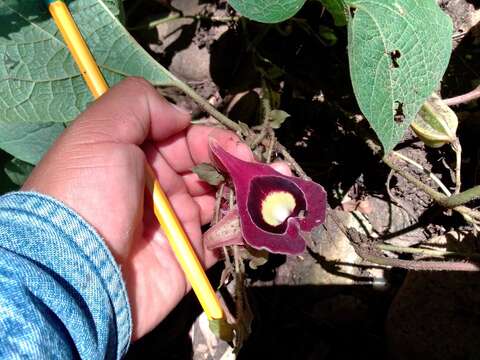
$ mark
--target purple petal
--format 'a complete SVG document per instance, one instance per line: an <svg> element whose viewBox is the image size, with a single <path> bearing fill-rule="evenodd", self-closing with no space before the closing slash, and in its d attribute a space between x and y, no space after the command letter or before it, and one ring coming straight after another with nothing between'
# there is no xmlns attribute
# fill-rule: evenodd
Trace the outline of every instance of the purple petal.
<svg viewBox="0 0 480 360"><path fill-rule="evenodd" d="M226 214L221 220L205 232L203 236L203 240L206 247L210 250L223 246L238 245L244 245L240 225L239 217L237 209L233 209Z"/></svg>
<svg viewBox="0 0 480 360"><path fill-rule="evenodd" d="M222 169L229 173L235 187L242 234L246 242L255 249L265 249L271 252L287 254L299 254L305 250L305 241L301 235L301 231L310 231L314 227L324 222L326 210L326 193L322 186L313 182L294 177L285 176L265 164L245 162L231 155L221 148L215 140L210 140L210 147L214 159Z"/></svg>

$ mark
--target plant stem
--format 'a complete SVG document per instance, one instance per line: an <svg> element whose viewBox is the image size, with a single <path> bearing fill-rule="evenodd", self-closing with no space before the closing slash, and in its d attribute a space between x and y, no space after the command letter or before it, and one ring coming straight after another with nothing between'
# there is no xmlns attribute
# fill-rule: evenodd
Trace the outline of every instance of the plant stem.
<svg viewBox="0 0 480 360"><path fill-rule="evenodd" d="M194 125L200 125L213 126L218 125L219 122L214 118L212 117L210 117L206 119L191 120L191 122L190 123Z"/></svg>
<svg viewBox="0 0 480 360"><path fill-rule="evenodd" d="M394 170L400 175L420 189L426 193L441 206L447 208L452 209L459 211L459 207L464 204L475 199L480 198L480 186L476 186L458 194L448 197L433 189L416 178L415 177L399 168L396 164L387 157L386 155L383 159L384 163ZM480 213L474 211L476 214L475 218L479 220ZM464 207L461 208L463 211Z"/></svg>
<svg viewBox="0 0 480 360"><path fill-rule="evenodd" d="M412 248L394 247L387 244L376 244L365 235L351 228L347 228L344 224L333 211L329 211L328 215L333 221L344 235L349 239L357 254L366 261L376 264L393 267L397 267L406 269L422 271L480 271L480 266L473 263L442 261L424 261L395 259L384 257L379 250L411 252L417 252Z"/></svg>
<svg viewBox="0 0 480 360"><path fill-rule="evenodd" d="M287 162L301 178L307 180L311 180L311 179L304 171L301 167L282 144L277 141L274 146L276 150L277 151L282 154L282 155Z"/></svg>
<svg viewBox="0 0 480 360"><path fill-rule="evenodd" d="M421 271L458 271L471 272L480 270L480 266L474 263L458 261L457 262L445 261L424 261L395 259L383 256L375 244L364 235L353 229L347 229L346 233L357 254L363 259L369 262L380 265L407 269ZM382 244L384 247L386 244Z"/></svg>
<svg viewBox="0 0 480 360"><path fill-rule="evenodd" d="M383 158L383 162L405 179L412 183L418 188L426 193L434 200L439 203L445 200L447 197L439 192L431 188L427 185L422 182L412 175L404 171L399 167L392 161L388 158L390 157L386 156Z"/></svg>
<svg viewBox="0 0 480 360"><path fill-rule="evenodd" d="M276 137L274 132L273 129L269 128L268 133L269 131L269 143L267 147L266 157L266 161L267 163L271 163L272 159L272 154L274 146L276 142Z"/></svg>
<svg viewBox="0 0 480 360"><path fill-rule="evenodd" d="M201 15L187 15L183 16L180 12L173 12L164 17L145 23L132 27L127 28L130 31L142 30L147 29L152 29L161 24L178 19L182 18L184 19L201 20L205 19L214 22L231 22L231 21L235 22L239 20L240 16L232 16L234 17L226 16L210 16L212 17Z"/></svg>
<svg viewBox="0 0 480 360"><path fill-rule="evenodd" d="M234 262L234 266L235 272L237 275L240 273L240 256L239 252L238 245L233 245Z"/></svg>
<svg viewBox="0 0 480 360"><path fill-rule="evenodd" d="M245 269L243 265L243 261L240 254L238 245L233 245L234 268L235 288L235 299L236 319L236 323L237 327L245 329L246 313L246 309L250 309L248 302L245 292L245 276L244 278ZM230 191L229 196L229 208L232 209L234 204L234 199L233 192ZM239 339L243 335L238 335ZM239 340L243 342L244 338ZM241 334L245 332L240 331Z"/></svg>
<svg viewBox="0 0 480 360"><path fill-rule="evenodd" d="M392 151L392 154L414 166L429 176L440 188L445 194L446 195L450 197L451 193L448 189L438 177L430 171L424 168L424 167L408 157L396 151Z"/></svg>
<svg viewBox="0 0 480 360"><path fill-rule="evenodd" d="M222 183L217 191L216 196L216 198L214 210L214 215L211 223L210 226L217 224L220 219L220 212L221 200L222 200L225 187L225 183ZM222 250L224 255L225 270L229 272L233 269L233 268L228 250L227 246L222 246ZM226 277L228 278L228 274Z"/></svg>
<svg viewBox="0 0 480 360"><path fill-rule="evenodd" d="M475 225L477 225L480 220L480 213L465 206L461 205L454 208L452 209L460 213L465 217L466 216L471 219L466 219L466 220L471 222Z"/></svg>
<svg viewBox="0 0 480 360"><path fill-rule="evenodd" d="M480 97L480 86L477 86L477 87L469 92L455 97L444 99L443 98L444 103L448 105L449 106L459 105L460 104L469 102L474 100Z"/></svg>
<svg viewBox="0 0 480 360"><path fill-rule="evenodd" d="M384 163L418 188L426 193L441 206L446 208L455 210L476 220L480 220L480 213L474 210L468 208L463 205L470 201L480 198L480 186L476 186L465 191L451 196L446 196L428 186L413 176L405 172L397 166L389 159L389 155L385 155L383 158ZM366 143L372 150L375 154L378 145L376 141L371 141L371 138L367 136L366 139L367 139Z"/></svg>
<svg viewBox="0 0 480 360"><path fill-rule="evenodd" d="M270 100L268 97L268 91L267 86L264 79L263 81L262 79L262 86L263 92L262 90L263 97L261 103L262 103L263 111L263 119L262 123L265 125L266 124L270 121L271 113L272 108L271 110Z"/></svg>
<svg viewBox="0 0 480 360"><path fill-rule="evenodd" d="M480 198L480 186L478 185L474 187L466 190L462 192L447 198L441 202L439 204L447 208L454 208L460 205L465 204L473 200Z"/></svg>
<svg viewBox="0 0 480 360"><path fill-rule="evenodd" d="M165 17L151 21L147 23L141 24L133 27L129 27L128 30L131 31L143 30L148 29L152 29L161 24L178 19L182 16L181 15L180 13L170 13Z"/></svg>
<svg viewBox="0 0 480 360"><path fill-rule="evenodd" d="M380 250L384 251L388 251L406 253L437 257L453 256L471 259L480 259L480 254L474 254L462 253L451 251L447 251L428 249L420 248L404 247L387 244L376 244L375 246Z"/></svg>
<svg viewBox="0 0 480 360"><path fill-rule="evenodd" d="M452 148L454 151L456 156L455 177L455 194L459 194L461 189L461 160L462 148L458 138L457 138L455 142L451 144Z"/></svg>
<svg viewBox="0 0 480 360"><path fill-rule="evenodd" d="M217 120L228 128L234 131L243 136L248 136L249 132L245 129L244 129L237 123L233 121L219 111L214 107L206 100L198 94L189 86L172 75L171 75L174 81L175 86L181 90L190 97L206 111L217 119Z"/></svg>
<svg viewBox="0 0 480 360"><path fill-rule="evenodd" d="M250 145L251 150L252 149L255 149L263 140L265 137L267 133L267 128L264 126L263 126L260 132L254 139Z"/></svg>
<svg viewBox="0 0 480 360"><path fill-rule="evenodd" d="M251 133L249 129L241 127L239 124L233 121L219 111L199 95L189 86L172 75L170 75L173 81L174 86L175 86L189 96L206 111L211 115L217 119L220 123L244 137L248 137ZM275 140L274 149L278 151L300 177L306 180L311 180L311 178L306 174L302 168L290 154L286 148L282 144Z"/></svg>
<svg viewBox="0 0 480 360"><path fill-rule="evenodd" d="M472 263L464 262L436 261L415 261L389 258L369 253L361 249L356 248L357 254L365 260L372 263L385 266L401 268L419 271L451 271L474 272L479 271L480 267L476 264Z"/></svg>
<svg viewBox="0 0 480 360"><path fill-rule="evenodd" d="M197 15L187 15L183 18L188 18L196 20L208 20L214 22L235 22L239 21L240 17L241 16L217 16Z"/></svg>
<svg viewBox="0 0 480 360"><path fill-rule="evenodd" d="M430 187L397 166L389 158L388 154L383 157L383 162L387 165L401 176L426 193L435 201L440 205L446 208L452 209L462 214L465 219L473 224L475 229L476 228L480 219L480 212L471 209L462 205L474 199L480 198L480 185L455 195L450 196L446 196ZM368 147L376 154L378 154L381 148L376 140L372 138L368 132L361 126L357 126L357 130L362 133L362 136L365 140Z"/></svg>
<svg viewBox="0 0 480 360"><path fill-rule="evenodd" d="M225 183L222 183L219 188L216 194L216 198L214 210L214 216L211 225L215 225L220 219L220 211L221 201L222 199L225 186Z"/></svg>

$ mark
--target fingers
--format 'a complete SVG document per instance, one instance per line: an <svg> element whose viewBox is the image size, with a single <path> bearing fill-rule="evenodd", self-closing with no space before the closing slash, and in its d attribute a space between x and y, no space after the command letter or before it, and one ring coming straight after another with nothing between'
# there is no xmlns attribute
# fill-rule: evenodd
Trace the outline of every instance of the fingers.
<svg viewBox="0 0 480 360"><path fill-rule="evenodd" d="M209 195L204 195L198 196L193 198L196 203L197 204L200 211L200 220L202 225L204 225L209 224L212 220L213 217L215 204L216 200L214 194L207 194Z"/></svg>
<svg viewBox="0 0 480 360"><path fill-rule="evenodd" d="M199 196L208 194L215 193L215 189L207 183L199 178L195 173L185 173L182 177L190 195L195 196Z"/></svg>
<svg viewBox="0 0 480 360"><path fill-rule="evenodd" d="M187 132L187 140L194 163L197 164L204 162L211 162L210 153L208 143L208 138L214 138L222 148L238 158L247 161L254 161L254 157L249 147L245 143L241 142L237 136L230 131L216 128L212 130L210 127L210 131L204 127L198 126L196 127L191 127Z"/></svg>
<svg viewBox="0 0 480 360"><path fill-rule="evenodd" d="M142 144L147 137L157 141L165 140L188 126L190 121L190 115L174 106L158 94L154 87L145 80L140 78L128 78L112 88L88 108L74 123L70 128L68 132L76 132L76 137L81 137L85 143L96 142L113 142L135 144Z"/></svg>
<svg viewBox="0 0 480 360"><path fill-rule="evenodd" d="M205 182L199 179L197 175L191 172L192 168L200 163L211 162L208 146L208 137L214 137L221 145L225 149L236 156L247 161L254 161L253 155L248 146L240 141L237 136L230 131L203 126L191 126L191 127L159 143L155 143L155 147L158 152L175 172L182 174L183 180L189 193L193 196L207 195L215 190ZM279 161L271 164L273 168L283 174L288 176L292 175L290 168L286 162Z"/></svg>
<svg viewBox="0 0 480 360"><path fill-rule="evenodd" d="M155 147L152 143L148 142L143 145L143 149L145 153L148 162L152 168L156 178L159 182L163 190L167 196L171 196L176 193L187 192L185 185L181 176L174 171L163 157L161 154L159 154Z"/></svg>
<svg viewBox="0 0 480 360"><path fill-rule="evenodd" d="M190 194L188 193L184 183L182 177L175 172L167 163L160 153L159 154L151 143L144 144L144 149L147 159L151 166L156 177L165 193L168 197L171 204L177 216L191 240L197 239L201 237L201 232L200 228L201 224L200 211L200 207L198 203L194 201Z"/></svg>
<svg viewBox="0 0 480 360"><path fill-rule="evenodd" d="M183 174L185 182L192 196L202 195L213 189L200 180L196 175L191 173L192 168L198 164L211 162L210 154L208 146L208 137L214 137L224 149L235 156L246 161L255 161L252 153L248 146L240 141L238 137L230 131L221 129L217 129L205 126L191 126L186 130L179 133L162 142L156 143L155 147L169 165L178 173ZM285 175L290 176L292 175L290 168L286 162L282 161L278 161L271 164L274 169Z"/></svg>
<svg viewBox="0 0 480 360"><path fill-rule="evenodd" d="M190 172L195 165L206 162L211 162L208 145L208 138L212 137L216 139L222 147L236 156L247 161L253 161L253 155L248 146L241 142L235 134L230 131L204 126L191 126L184 132L162 142L156 144L157 149L176 172L181 173Z"/></svg>
<svg viewBox="0 0 480 360"><path fill-rule="evenodd" d="M193 160L190 151L186 138L186 130L185 130L178 133L163 141L155 143L155 146L157 150L169 164L177 173L183 173L190 170L196 165Z"/></svg>
<svg viewBox="0 0 480 360"><path fill-rule="evenodd" d="M270 166L275 170L279 172L284 175L288 176L292 176L292 172L290 167L287 162L283 161L276 161L270 164Z"/></svg>
<svg viewBox="0 0 480 360"><path fill-rule="evenodd" d="M201 199L201 201L195 201L187 192L177 192L168 196L173 209L184 229L196 253L205 266L207 264L203 255L204 253L204 249L202 240L201 222L206 220L201 218L201 215L204 215L208 212L210 219L213 212L213 204L209 204L207 199ZM206 211L201 209L200 206L205 206L211 208Z"/></svg>

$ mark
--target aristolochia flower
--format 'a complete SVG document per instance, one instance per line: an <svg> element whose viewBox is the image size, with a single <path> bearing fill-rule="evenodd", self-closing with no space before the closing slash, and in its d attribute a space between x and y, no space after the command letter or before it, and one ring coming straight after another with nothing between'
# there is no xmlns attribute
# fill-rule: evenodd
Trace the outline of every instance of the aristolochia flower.
<svg viewBox="0 0 480 360"><path fill-rule="evenodd" d="M306 244L301 232L309 232L316 226L324 222L326 210L326 193L322 186L314 182L281 174L265 164L245 162L233 156L220 147L213 139L210 143L210 148L218 167L229 174L233 182L235 188L241 231L245 242L252 247L258 249L265 249L273 253L298 254L305 250Z"/></svg>

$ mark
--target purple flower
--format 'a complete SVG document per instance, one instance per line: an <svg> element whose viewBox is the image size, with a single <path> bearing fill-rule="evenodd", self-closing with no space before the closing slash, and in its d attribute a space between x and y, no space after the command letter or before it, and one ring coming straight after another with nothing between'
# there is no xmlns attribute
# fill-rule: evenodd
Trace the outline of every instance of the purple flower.
<svg viewBox="0 0 480 360"><path fill-rule="evenodd" d="M230 175L235 188L241 231L245 242L252 247L258 249L265 249L273 253L298 254L305 250L306 244L301 232L309 232L316 226L324 222L326 211L326 193L322 186L314 182L281 174L265 164L245 162L233 156L220 147L216 141L210 140L210 147L213 157L220 170L224 170Z"/></svg>

